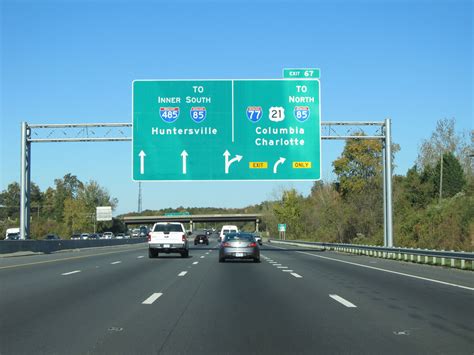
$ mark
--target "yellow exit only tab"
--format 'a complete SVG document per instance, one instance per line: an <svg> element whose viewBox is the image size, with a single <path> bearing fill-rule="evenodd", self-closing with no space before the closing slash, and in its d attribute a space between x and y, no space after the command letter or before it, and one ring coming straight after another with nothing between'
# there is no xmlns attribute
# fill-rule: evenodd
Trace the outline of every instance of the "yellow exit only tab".
<svg viewBox="0 0 474 355"><path fill-rule="evenodd" d="M292 165L293 168L296 169L310 169L312 167L312 163L310 162L293 162Z"/></svg>
<svg viewBox="0 0 474 355"><path fill-rule="evenodd" d="M249 168L252 169L267 169L268 167L268 162L249 162Z"/></svg>

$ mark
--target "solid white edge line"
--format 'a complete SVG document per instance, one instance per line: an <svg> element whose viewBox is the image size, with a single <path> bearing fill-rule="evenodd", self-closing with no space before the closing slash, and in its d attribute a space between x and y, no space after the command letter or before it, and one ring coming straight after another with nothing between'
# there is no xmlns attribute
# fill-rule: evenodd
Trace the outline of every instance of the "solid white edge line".
<svg viewBox="0 0 474 355"><path fill-rule="evenodd" d="M302 276L296 273L292 273L290 274L297 278L302 278Z"/></svg>
<svg viewBox="0 0 474 355"><path fill-rule="evenodd" d="M341 297L337 295L332 295L330 294L329 296L338 302L349 308L357 308L357 306Z"/></svg>
<svg viewBox="0 0 474 355"><path fill-rule="evenodd" d="M180 276L185 276L187 273L187 271L183 271L177 275L179 276L182 277Z"/></svg>
<svg viewBox="0 0 474 355"><path fill-rule="evenodd" d="M361 267L375 270L394 274L398 275L412 278L431 282L445 285L449 286L456 287L472 291L474 291L474 288L460 285L446 282L414 275L404 273L385 269L375 267L367 265L336 259L313 254L305 252L297 251L299 253L311 256L320 258L334 261L348 264Z"/></svg>
<svg viewBox="0 0 474 355"><path fill-rule="evenodd" d="M75 271L63 273L61 275L65 276L77 273L79 273L82 271L80 270L75 270Z"/></svg>
<svg viewBox="0 0 474 355"><path fill-rule="evenodd" d="M154 293L144 301L143 300L142 304L153 304L158 298L162 296L162 293Z"/></svg>

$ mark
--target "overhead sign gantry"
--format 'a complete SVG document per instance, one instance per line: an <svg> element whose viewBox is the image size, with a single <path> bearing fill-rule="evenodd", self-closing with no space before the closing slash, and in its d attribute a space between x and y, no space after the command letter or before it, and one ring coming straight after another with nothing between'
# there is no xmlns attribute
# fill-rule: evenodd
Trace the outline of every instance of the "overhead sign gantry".
<svg viewBox="0 0 474 355"><path fill-rule="evenodd" d="M321 175L321 143L320 84L318 79L266 79L262 80L137 80L133 82L133 126L132 135L133 179L137 181L245 180L319 180Z"/></svg>

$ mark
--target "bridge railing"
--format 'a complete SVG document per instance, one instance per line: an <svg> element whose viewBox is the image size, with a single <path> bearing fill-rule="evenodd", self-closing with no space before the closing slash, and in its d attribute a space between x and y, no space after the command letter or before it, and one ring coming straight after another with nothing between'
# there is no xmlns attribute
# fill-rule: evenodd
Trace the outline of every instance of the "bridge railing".
<svg viewBox="0 0 474 355"><path fill-rule="evenodd" d="M398 248L394 247L390 248L377 246L336 243L310 242L293 240L287 241L273 239L269 239L270 243L310 247L322 250L328 250L332 251L390 259L434 265L447 266L455 268L467 269L469 265L474 271L474 252L466 252L422 249L406 248Z"/></svg>

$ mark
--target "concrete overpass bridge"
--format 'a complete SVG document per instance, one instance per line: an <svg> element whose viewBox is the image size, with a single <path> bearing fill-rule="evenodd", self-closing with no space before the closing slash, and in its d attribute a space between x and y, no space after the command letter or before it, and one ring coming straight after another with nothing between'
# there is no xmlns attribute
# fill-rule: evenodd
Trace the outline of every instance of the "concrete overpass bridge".
<svg viewBox="0 0 474 355"><path fill-rule="evenodd" d="M127 227L142 225L152 225L157 222L175 222L186 223L190 226L189 230L193 232L193 227L195 223L221 223L244 222L255 222L255 231L259 231L259 225L263 214L209 214L207 215L181 215L159 216L128 216L121 218Z"/></svg>

